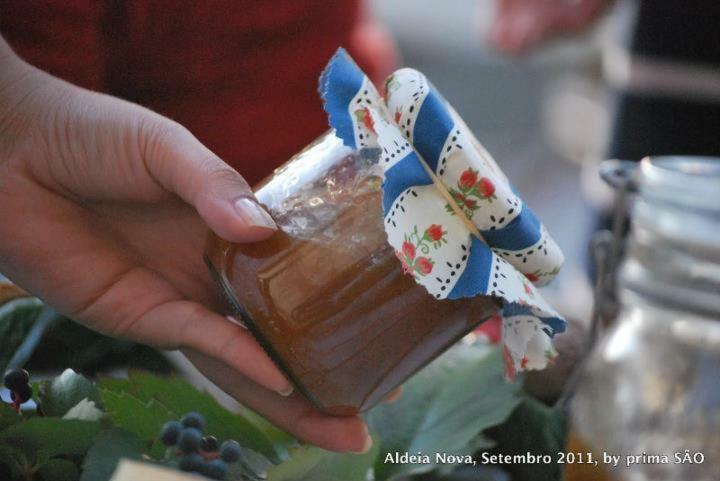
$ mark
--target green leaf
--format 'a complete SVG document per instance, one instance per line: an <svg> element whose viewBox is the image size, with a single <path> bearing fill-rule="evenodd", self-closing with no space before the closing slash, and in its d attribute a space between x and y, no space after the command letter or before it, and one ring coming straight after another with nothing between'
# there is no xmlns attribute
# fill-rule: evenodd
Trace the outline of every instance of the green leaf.
<svg viewBox="0 0 720 481"><path fill-rule="evenodd" d="M289 460L268 470L267 477L268 481L367 481L368 473L378 456L379 444L375 438L372 450L362 455L352 454L341 454L328 451L312 446L304 445L291 450Z"/></svg>
<svg viewBox="0 0 720 481"><path fill-rule="evenodd" d="M105 413L97 408L94 401L91 401L85 398L76 405L66 412L67 413L61 418L65 420L73 420L96 421L104 417Z"/></svg>
<svg viewBox="0 0 720 481"><path fill-rule="evenodd" d="M141 459L145 443L137 436L123 429L115 428L98 433L84 460L81 481L108 481L114 472L119 461L124 458L131 459Z"/></svg>
<svg viewBox="0 0 720 481"><path fill-rule="evenodd" d="M288 456L282 445L273 443L265 433L252 422L240 414L231 413L223 407L213 398L209 394L199 391L185 381L177 377L160 378L146 373L135 373L128 379L105 379L101 381L101 386L110 391L116 392L126 391L142 401L147 402L153 399L179 417L188 412L197 411L205 417L207 424L206 432L215 436L221 440L235 439L243 445L263 455L274 463L279 463Z"/></svg>
<svg viewBox="0 0 720 481"><path fill-rule="evenodd" d="M126 430L136 435L144 441L151 441L158 438L162 425L168 421L179 418L177 413L172 412L154 399L145 402L126 392L118 393L103 388L101 395L107 414L115 426Z"/></svg>
<svg viewBox="0 0 720 481"><path fill-rule="evenodd" d="M487 435L497 442L497 447L492 451L507 455L531 453L537 455L549 454L554 460L559 451L565 451L567 420L567 416L560 408L552 408L530 397L525 397L521 403L505 423L489 431ZM557 463L541 464L515 464L506 466L513 479L531 479L535 481L558 481L563 479L563 465Z"/></svg>
<svg viewBox="0 0 720 481"><path fill-rule="evenodd" d="M25 470L29 467L27 459L24 453L13 446L5 443L0 443L0 465L5 465L10 471L13 479L19 478Z"/></svg>
<svg viewBox="0 0 720 481"><path fill-rule="evenodd" d="M377 480L391 479L401 474L428 471L435 468L434 455L439 452L458 455L471 454L480 445L486 447L490 444L489 440L478 437L484 430L501 423L507 418L519 402L519 384L506 382L503 378L503 363L500 351L497 347L458 345L439 358L405 384L400 399L393 403L378 406L368 414L368 421L372 429L378 433L381 441L380 454L375 464L375 475ZM385 463L385 454L394 452L429 455L431 462L426 464Z"/></svg>
<svg viewBox="0 0 720 481"><path fill-rule="evenodd" d="M11 426L0 433L0 442L10 445L24 453L28 460L35 465L39 465L56 456L63 455L83 455L91 445L93 438L100 428L100 424L96 422L72 420L62 420L57 418L41 417L34 417Z"/></svg>
<svg viewBox="0 0 720 481"><path fill-rule="evenodd" d="M78 469L75 464L68 460L59 458L54 458L45 463L38 469L38 473L43 480L44 481L77 481L80 476Z"/></svg>
<svg viewBox="0 0 720 481"><path fill-rule="evenodd" d="M70 369L66 369L61 375L53 379L40 383L38 391L38 400L45 416L56 417L63 417L69 410L77 405L84 399L95 402L96 407L101 407L99 391L96 386L90 381L83 376Z"/></svg>
<svg viewBox="0 0 720 481"><path fill-rule="evenodd" d="M240 405L237 413L241 415L251 423L259 430L275 445L276 449L281 447L286 458L287 456L287 449L298 447L299 443L294 437L278 428L261 416L244 406Z"/></svg>
<svg viewBox="0 0 720 481"><path fill-rule="evenodd" d="M16 351L32 328L35 321L45 305L38 298L19 298L0 305L0 372L5 372L8 363Z"/></svg>
<svg viewBox="0 0 720 481"><path fill-rule="evenodd" d="M4 402L0 402L0 431L6 428L22 421L23 417L7 404Z"/></svg>

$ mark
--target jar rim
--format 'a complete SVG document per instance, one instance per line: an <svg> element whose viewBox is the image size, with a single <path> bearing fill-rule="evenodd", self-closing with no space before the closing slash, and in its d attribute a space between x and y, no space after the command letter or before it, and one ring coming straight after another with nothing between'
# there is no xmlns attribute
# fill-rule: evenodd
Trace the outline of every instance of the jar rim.
<svg viewBox="0 0 720 481"><path fill-rule="evenodd" d="M641 161L638 183L641 196L691 207L720 211L720 157L700 156L658 156L656 157L647 157Z"/></svg>

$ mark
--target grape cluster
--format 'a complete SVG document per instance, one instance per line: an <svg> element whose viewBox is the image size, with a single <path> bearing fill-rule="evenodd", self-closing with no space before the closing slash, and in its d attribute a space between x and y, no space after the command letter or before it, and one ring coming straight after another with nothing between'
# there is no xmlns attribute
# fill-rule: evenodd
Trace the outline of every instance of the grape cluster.
<svg viewBox="0 0 720 481"><path fill-rule="evenodd" d="M15 368L7 371L4 376L4 385L11 393L12 407L19 411L20 405L28 401L32 396L32 389L29 383L29 375L27 370Z"/></svg>
<svg viewBox="0 0 720 481"><path fill-rule="evenodd" d="M169 421L163 426L160 436L161 441L167 446L176 446L179 458L178 466L182 471L195 472L216 480L224 479L229 469L229 465L238 462L241 456L241 448L238 442L233 440L228 440L219 445L216 436L204 436L205 420L201 414L195 412L191 412L184 415L180 421Z"/></svg>

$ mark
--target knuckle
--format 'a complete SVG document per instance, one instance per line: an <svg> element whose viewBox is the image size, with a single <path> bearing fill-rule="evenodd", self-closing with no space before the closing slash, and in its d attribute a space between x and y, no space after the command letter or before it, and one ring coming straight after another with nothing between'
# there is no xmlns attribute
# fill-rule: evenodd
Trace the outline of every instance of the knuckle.
<svg viewBox="0 0 720 481"><path fill-rule="evenodd" d="M241 175L233 168L216 156L211 154L200 159L201 171L205 173L207 192L230 191L239 196L245 195L252 196L252 191L249 185Z"/></svg>
<svg viewBox="0 0 720 481"><path fill-rule="evenodd" d="M189 134L186 128L174 121L162 117L150 116L142 116L138 122L138 133L137 137L140 143L140 149L145 159L158 158L158 152L162 149L171 144L173 140Z"/></svg>
<svg viewBox="0 0 720 481"><path fill-rule="evenodd" d="M239 173L216 157L212 156L209 156L203 159L203 170L207 172L208 179L215 184L232 184L243 183L244 181Z"/></svg>

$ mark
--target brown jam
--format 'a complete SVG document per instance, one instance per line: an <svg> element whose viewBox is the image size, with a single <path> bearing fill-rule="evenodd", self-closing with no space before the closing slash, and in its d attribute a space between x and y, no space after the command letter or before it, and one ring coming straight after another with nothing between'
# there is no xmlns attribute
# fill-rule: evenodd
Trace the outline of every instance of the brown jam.
<svg viewBox="0 0 720 481"><path fill-rule="evenodd" d="M329 414L350 415L368 409L380 401L393 389L498 310L498 303L487 297L453 300L436 300L403 271L400 263L387 242L383 228L380 184L368 189L368 178L357 155L347 153L319 175L314 175L301 189L279 196L273 189L273 181L292 174L292 168L282 169L256 191L258 198L274 216L280 228L279 232L266 241L250 244L231 244L211 234L208 241L207 260L238 313L273 359L310 401ZM289 215L280 205L288 206L288 198L294 206ZM298 199L309 200L298 209Z"/></svg>

